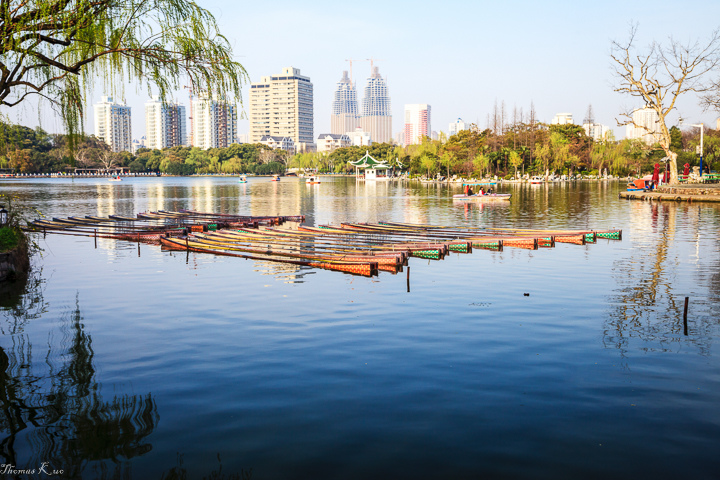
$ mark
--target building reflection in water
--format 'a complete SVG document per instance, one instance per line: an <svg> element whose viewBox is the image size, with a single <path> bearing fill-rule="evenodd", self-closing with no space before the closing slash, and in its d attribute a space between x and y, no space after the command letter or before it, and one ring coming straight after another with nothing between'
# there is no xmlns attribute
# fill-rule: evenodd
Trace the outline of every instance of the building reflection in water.
<svg viewBox="0 0 720 480"><path fill-rule="evenodd" d="M11 337L12 345L0 349L0 463L13 465L17 468L36 468L46 461L51 468L64 470L63 478L124 478L130 476L130 459L148 453L153 447L145 441L157 426L159 418L153 395L116 395L108 399L103 398L93 362L94 354L91 337L86 331L77 299L75 308L61 316L61 340L50 342L49 351L39 361L27 334L18 334Z"/></svg>
<svg viewBox="0 0 720 480"><path fill-rule="evenodd" d="M719 257L716 242L709 242L715 246L706 249L703 260L706 264L697 270L697 278L690 281L677 278L677 265L688 256L687 246L702 236L701 228L709 227L697 219L698 210L675 204L635 202L632 206L633 257L614 264L614 271L618 285L617 295L611 299L610 308L603 334L605 346L616 348L624 354L635 348L645 351L676 351L679 345L692 345L701 354L709 354L713 338L712 329L716 327L718 322L708 311L708 307L712 310L713 299L706 297L717 297L718 289L711 276L704 275L700 272L718 269ZM694 312L689 320L690 335L684 335L684 300L686 296L691 297ZM709 268L708 262L716 264L714 268ZM692 291L704 293L692 295Z"/></svg>

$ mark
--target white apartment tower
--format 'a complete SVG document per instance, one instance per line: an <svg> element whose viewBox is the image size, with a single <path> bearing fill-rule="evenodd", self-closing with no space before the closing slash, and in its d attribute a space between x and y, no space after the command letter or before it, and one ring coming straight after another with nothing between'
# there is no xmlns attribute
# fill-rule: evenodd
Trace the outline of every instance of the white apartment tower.
<svg viewBox="0 0 720 480"><path fill-rule="evenodd" d="M406 104L405 109L404 140L404 145L420 144L424 136L430 137L432 132L431 129L431 107L427 104Z"/></svg>
<svg viewBox="0 0 720 480"><path fill-rule="evenodd" d="M364 92L363 104L360 121L360 125L363 131L369 132L373 143L389 143L392 139L392 122L391 103L386 82L380 75L378 67L371 67L372 71Z"/></svg>
<svg viewBox="0 0 720 480"><path fill-rule="evenodd" d="M449 139L449 137L454 135L463 130L464 130L468 129L464 121L460 118L458 118L456 122L450 123L448 129L448 133L447 135Z"/></svg>
<svg viewBox="0 0 720 480"><path fill-rule="evenodd" d="M606 140L607 136L610 131L610 127L601 124L593 123L584 123L583 128L587 136L591 138L595 141L599 141Z"/></svg>
<svg viewBox="0 0 720 480"><path fill-rule="evenodd" d="M200 96L192 99L192 138L193 146L203 149L214 148L224 148L237 141L237 111L234 105Z"/></svg>
<svg viewBox="0 0 720 480"><path fill-rule="evenodd" d="M572 113L557 113L551 122L552 125L559 125L572 124L574 123Z"/></svg>
<svg viewBox="0 0 720 480"><path fill-rule="evenodd" d="M651 145L660 141L660 128L659 117L656 111L650 108L644 108L633 111L632 118L633 123L626 125L626 137L629 139L639 139L649 145Z"/></svg>
<svg viewBox="0 0 720 480"><path fill-rule="evenodd" d="M331 126L331 134L337 134L342 135L350 131L354 131L359 125L357 94L355 87L349 78L347 71L343 71L343 76L338 83L334 96L332 105Z"/></svg>
<svg viewBox="0 0 720 480"><path fill-rule="evenodd" d="M251 84L249 117L250 127L250 143L259 143L263 136L284 137L292 138L298 151L314 150L313 85L308 77L300 75L300 70L292 67L284 67L281 74L262 77L260 82Z"/></svg>
<svg viewBox="0 0 720 480"><path fill-rule="evenodd" d="M131 115L131 110L129 106L113 102L112 97L107 96L103 96L101 102L94 105L95 123L95 136L108 144L113 152L132 151Z"/></svg>
<svg viewBox="0 0 720 480"><path fill-rule="evenodd" d="M187 124L186 119L185 106L179 104L163 103L158 96L154 96L150 101L145 104L146 136L145 147L152 149L161 149L169 147L182 146L187 146Z"/></svg>

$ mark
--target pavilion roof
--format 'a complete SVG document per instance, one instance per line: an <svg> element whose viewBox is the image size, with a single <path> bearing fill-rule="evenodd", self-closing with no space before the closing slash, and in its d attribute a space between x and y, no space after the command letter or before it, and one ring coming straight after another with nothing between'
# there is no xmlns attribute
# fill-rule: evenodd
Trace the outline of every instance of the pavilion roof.
<svg viewBox="0 0 720 480"><path fill-rule="evenodd" d="M386 163L378 161L371 156L367 150L366 153L362 158L354 161L349 161L350 164L357 168L366 168L387 169L392 167Z"/></svg>

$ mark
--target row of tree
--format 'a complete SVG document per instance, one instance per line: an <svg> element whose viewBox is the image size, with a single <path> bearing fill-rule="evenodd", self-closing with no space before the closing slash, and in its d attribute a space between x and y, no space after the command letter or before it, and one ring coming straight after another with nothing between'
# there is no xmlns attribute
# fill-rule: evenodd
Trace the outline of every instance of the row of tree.
<svg viewBox="0 0 720 480"><path fill-rule="evenodd" d="M660 145L647 145L638 139L615 141L612 137L596 142L586 135L584 129L577 125L544 125L536 122L524 123L521 114L515 123L481 131L475 127L461 131L447 139L432 140L425 136L421 144L403 147L386 144L375 144L369 147L354 147L340 148L329 154L315 153L296 154L289 162L290 167L323 171L344 172L349 170L348 161L360 158L366 151L376 159L391 163L398 162L411 173L431 177L439 174L447 176L457 175L478 177L495 175L510 177L519 173L542 174L548 171L560 174L570 174L582 172L618 175L632 175L649 170L666 155ZM697 165L699 157L695 152L699 142L699 130L681 132L676 126L671 128L673 138L672 151L677 153L681 164ZM705 136L704 145L705 162L713 168L720 168L720 131L708 130Z"/></svg>
<svg viewBox="0 0 720 480"><path fill-rule="evenodd" d="M194 147L176 147L159 150L140 149L135 155L129 152L112 152L108 145L92 136L79 135L75 136L49 134L40 128L32 129L23 126L0 123L0 168L11 169L19 173L48 173L72 171L76 168L90 168L109 169L117 167L127 167L132 172L160 172L178 175L188 175L196 173L244 173L271 174L285 172L290 155L281 150L274 150L262 144L234 144L226 148L202 150Z"/></svg>
<svg viewBox="0 0 720 480"><path fill-rule="evenodd" d="M461 131L447 139L432 140L425 137L421 144L402 147L385 143L341 148L329 153L300 153L293 156L282 150L274 150L262 144L233 144L228 147L204 150L193 147L176 147L159 150L140 149L135 156L129 152L113 153L106 144L91 136L80 136L72 143L67 135L51 135L42 130L0 123L0 168L9 168L21 173L46 173L67 171L75 168L102 168L127 167L132 172L159 172L177 175L212 173L233 173L266 174L282 173L289 168L340 173L353 172L349 162L360 158L367 152L376 159L391 163L417 175L513 176L518 173L541 174L547 171L558 173L592 172L619 175L636 174L648 170L666 154L660 146L649 146L638 140L615 141L610 138L596 143L577 125L544 125L537 123L523 123L521 114L520 121L503 127L496 132L491 128L481 131L475 127ZM696 165L699 160L696 150L700 140L697 130L684 132L676 127L671 127L672 151L678 154L680 164ZM720 132L709 129L704 138L705 163L715 169L720 168Z"/></svg>

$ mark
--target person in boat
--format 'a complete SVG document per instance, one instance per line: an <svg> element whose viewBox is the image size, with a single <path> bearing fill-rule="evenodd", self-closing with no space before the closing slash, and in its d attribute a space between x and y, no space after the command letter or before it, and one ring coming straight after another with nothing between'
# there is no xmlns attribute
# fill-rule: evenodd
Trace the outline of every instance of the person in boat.
<svg viewBox="0 0 720 480"><path fill-rule="evenodd" d="M483 187L481 187L479 191L479 195L485 195L485 193Z"/></svg>
<svg viewBox="0 0 720 480"><path fill-rule="evenodd" d="M687 177L689 175L690 167L689 163L685 163L683 167L683 175Z"/></svg>
<svg viewBox="0 0 720 480"><path fill-rule="evenodd" d="M465 195L468 195L469 189L470 191L470 187L469 185L465 185L464 191Z"/></svg>
<svg viewBox="0 0 720 480"><path fill-rule="evenodd" d="M493 192L493 188L491 187L489 187L487 194L492 194Z"/></svg>

